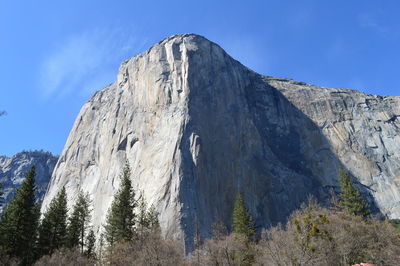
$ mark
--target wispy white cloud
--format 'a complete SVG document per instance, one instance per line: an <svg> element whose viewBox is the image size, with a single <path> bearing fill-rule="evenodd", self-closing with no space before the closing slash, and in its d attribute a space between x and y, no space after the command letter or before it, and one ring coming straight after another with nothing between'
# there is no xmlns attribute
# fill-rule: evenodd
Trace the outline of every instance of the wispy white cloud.
<svg viewBox="0 0 400 266"><path fill-rule="evenodd" d="M382 29L380 25L378 23L376 19L372 16L369 14L363 13L358 15L358 21L360 26L362 27L376 29L380 31Z"/></svg>
<svg viewBox="0 0 400 266"><path fill-rule="evenodd" d="M134 55L143 50L147 41L142 38L138 39L132 31L124 30L120 28L115 28L111 29L99 29L88 31L69 37L52 51L48 55L43 61L40 71L40 87L42 94L46 99L52 97L62 97L75 93L86 95L105 86L115 80L117 71L117 66L125 59Z"/></svg>
<svg viewBox="0 0 400 266"><path fill-rule="evenodd" d="M391 37L395 36L396 38L397 34L396 31L390 30L386 25L382 24L379 18L379 16L370 14L368 13L362 13L357 16L359 26L370 30L386 37Z"/></svg>

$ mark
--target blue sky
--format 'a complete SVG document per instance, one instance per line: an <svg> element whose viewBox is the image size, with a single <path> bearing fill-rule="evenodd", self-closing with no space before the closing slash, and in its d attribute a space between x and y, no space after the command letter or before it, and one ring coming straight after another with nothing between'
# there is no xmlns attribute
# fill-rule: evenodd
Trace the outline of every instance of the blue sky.
<svg viewBox="0 0 400 266"><path fill-rule="evenodd" d="M22 150L41 149L60 154L75 119L81 107L95 91L114 81L120 62L147 49L153 44L168 36L179 33L198 33L217 43L235 58L261 74L284 77L328 87L357 89L371 94L390 95L400 95L400 90L397 79L400 75L400 15L400 1L381 1L372 0L332 1L325 0L227 1L172 1L73 0L65 1L19 0L0 0L0 110L6 110L8 115L0 117L0 154L12 155Z"/></svg>

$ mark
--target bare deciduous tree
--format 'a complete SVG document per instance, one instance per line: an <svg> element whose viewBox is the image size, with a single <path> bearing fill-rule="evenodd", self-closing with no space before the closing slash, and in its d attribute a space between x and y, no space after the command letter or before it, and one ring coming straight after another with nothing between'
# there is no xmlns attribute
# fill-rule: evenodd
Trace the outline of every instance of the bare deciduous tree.
<svg viewBox="0 0 400 266"><path fill-rule="evenodd" d="M106 251L103 260L106 265L149 265L184 265L185 260L183 248L180 244L174 241L163 239L159 232L152 232L147 234L145 238L135 239L129 242L119 243L112 247L109 247Z"/></svg>
<svg viewBox="0 0 400 266"><path fill-rule="evenodd" d="M387 222L371 219L366 221L359 217L348 215L343 212L334 210L329 210L316 205L312 206L305 206L301 209L292 215L285 227L279 226L270 229L263 232L262 238L257 246L256 265L351 265L356 263L367 262L379 265L396 265L400 258L400 239L394 227Z"/></svg>
<svg viewBox="0 0 400 266"><path fill-rule="evenodd" d="M40 266L44 265L49 266L60 266L58 265L73 266L77 265L84 266L91 266L96 265L96 261L93 259L87 258L86 256L82 255L78 248L74 248L72 249L63 249L55 251L52 255L48 255L44 256L39 260L35 263L35 265Z"/></svg>

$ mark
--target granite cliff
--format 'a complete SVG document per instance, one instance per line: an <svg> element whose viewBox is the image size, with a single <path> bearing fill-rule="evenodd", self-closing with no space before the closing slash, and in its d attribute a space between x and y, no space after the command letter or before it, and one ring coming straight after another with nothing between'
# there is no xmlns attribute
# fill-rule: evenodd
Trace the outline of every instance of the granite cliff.
<svg viewBox="0 0 400 266"><path fill-rule="evenodd" d="M186 34L167 38L146 51L122 63L115 83L94 94L81 110L58 161L42 206L43 212L51 200L62 187L66 187L71 206L79 189L90 193L93 201L93 224L98 231L119 185L119 175L126 161L130 163L135 189L143 192L149 204L154 204L159 213L163 234L182 241L189 251L192 247L194 231L199 230L204 238L210 236L212 223L222 221L230 225L234 197L238 191L242 192L258 227L262 227L282 221L311 194L324 203L328 200L331 192L338 189L337 177L339 167L347 168L356 179L365 196L376 210L391 218L400 218L400 97L384 97L364 94L354 90L325 88L285 79L263 76L252 71L229 56L221 47L198 35Z"/></svg>
<svg viewBox="0 0 400 266"><path fill-rule="evenodd" d="M21 184L24 179L26 174L33 165L36 167L36 174L37 196L40 203L42 201L52 174L54 168L59 157L57 157L48 152L40 151L23 151L11 157L0 156L0 182L3 186L4 195L4 199L2 203L7 203L13 196L16 190ZM0 207L0 212L2 211L2 207Z"/></svg>

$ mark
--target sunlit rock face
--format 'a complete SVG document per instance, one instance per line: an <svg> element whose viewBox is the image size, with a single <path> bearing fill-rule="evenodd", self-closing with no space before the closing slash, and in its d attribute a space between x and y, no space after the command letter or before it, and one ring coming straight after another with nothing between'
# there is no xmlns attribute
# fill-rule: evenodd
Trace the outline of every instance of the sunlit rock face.
<svg viewBox="0 0 400 266"><path fill-rule="evenodd" d="M0 183L2 184L4 193L2 202L2 206L0 206L0 214L4 207L14 195L16 190L22 183L27 173L32 166L36 166L36 177L37 199L39 203L42 201L52 174L54 168L58 159L59 158L48 152L40 151L23 151L11 157L4 156L0 156Z"/></svg>
<svg viewBox="0 0 400 266"><path fill-rule="evenodd" d="M282 221L311 194L324 203L329 200L331 192L337 190L338 169L343 166L352 173L372 205L391 218L400 217L400 143L400 98L368 95L352 90L324 88L290 80L259 75L232 58L219 46L200 36L188 34L172 36L155 45L147 51L126 61L121 65L116 82L95 94L83 107L78 116L57 164L42 207L43 212L61 187L66 186L70 206L76 198L79 189L89 193L93 201L93 225L100 231L113 197L119 186L119 175L126 161L131 165L134 187L143 192L149 205L154 205L158 211L163 234L183 242L187 250L192 249L194 232L200 232L203 237L210 237L213 223L221 221L230 226L233 202L237 192L242 192L258 227L264 227Z"/></svg>

